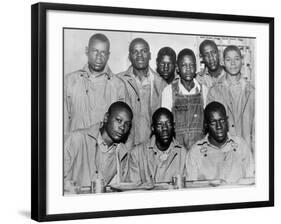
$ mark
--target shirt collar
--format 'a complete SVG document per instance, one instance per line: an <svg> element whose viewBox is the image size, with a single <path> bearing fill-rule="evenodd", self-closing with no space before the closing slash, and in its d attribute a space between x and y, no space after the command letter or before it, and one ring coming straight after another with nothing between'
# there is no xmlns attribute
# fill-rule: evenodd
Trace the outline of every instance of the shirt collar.
<svg viewBox="0 0 281 224"><path fill-rule="evenodd" d="M209 138L209 133L207 133L201 142L200 145L206 145L204 144L208 145L208 146L218 150L221 149L223 149L226 145L231 144L235 144L236 147L237 143L233 137L228 133L227 134L228 138L224 144L220 147L215 146L209 142L208 136Z"/></svg>
<svg viewBox="0 0 281 224"><path fill-rule="evenodd" d="M100 131L97 137L97 143L102 152L108 152L112 149L113 149L117 148L118 144L117 143L113 143L110 147L106 144L102 137L101 133Z"/></svg>
<svg viewBox="0 0 281 224"><path fill-rule="evenodd" d="M113 74L111 70L107 64L104 69L102 70L104 71L98 72L98 73L94 75L90 72L89 65L90 64L86 64L83 68L83 69L86 73L87 78L96 78L100 77L104 75L109 79L112 78Z"/></svg>
<svg viewBox="0 0 281 224"><path fill-rule="evenodd" d="M179 92L182 93L188 92L190 94L195 94L201 91L201 87L199 83L196 79L193 79L193 80L195 84L193 88L189 91L185 89L185 88L181 82L179 78L178 82Z"/></svg>
<svg viewBox="0 0 281 224"><path fill-rule="evenodd" d="M154 151L155 152L163 152L160 150L159 150L156 144L156 138L154 134L150 139L148 146L148 148ZM167 154L171 153L173 150L180 149L181 147L177 141L173 138L173 139L170 144L169 148L165 151L164 152Z"/></svg>

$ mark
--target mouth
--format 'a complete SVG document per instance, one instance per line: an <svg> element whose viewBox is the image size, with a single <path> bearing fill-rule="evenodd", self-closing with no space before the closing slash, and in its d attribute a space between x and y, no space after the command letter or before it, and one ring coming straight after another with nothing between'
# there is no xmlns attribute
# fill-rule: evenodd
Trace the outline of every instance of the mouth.
<svg viewBox="0 0 281 224"><path fill-rule="evenodd" d="M168 134L163 134L160 136L164 139L169 139L170 137L170 135Z"/></svg>
<svg viewBox="0 0 281 224"><path fill-rule="evenodd" d="M224 135L224 133L222 132L218 132L217 135L219 137L223 137Z"/></svg>
<svg viewBox="0 0 281 224"><path fill-rule="evenodd" d="M120 138L122 138L124 135L120 133L116 132L115 131L115 135Z"/></svg>

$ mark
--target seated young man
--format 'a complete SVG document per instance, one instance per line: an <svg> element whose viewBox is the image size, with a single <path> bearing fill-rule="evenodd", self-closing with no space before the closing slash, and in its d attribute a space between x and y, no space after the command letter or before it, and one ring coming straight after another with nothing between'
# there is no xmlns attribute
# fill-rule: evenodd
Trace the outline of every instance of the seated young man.
<svg viewBox="0 0 281 224"><path fill-rule="evenodd" d="M137 183L141 182L142 183L150 182L154 183L166 181L168 182L171 181L173 176L180 175L185 176L185 171L186 149L182 146L178 144L174 138L174 124L173 115L168 109L164 108L160 108L153 113L152 122L152 135L149 141L137 146L130 152L129 169L130 181Z"/></svg>
<svg viewBox="0 0 281 224"><path fill-rule="evenodd" d="M207 135L201 140L200 140L192 147L187 156L187 180L209 180L220 179L225 181L228 183L236 183L243 179L243 178L254 177L254 164L252 154L250 149L246 142L241 137L231 136L228 132L228 125L226 111L223 105L218 102L213 102L208 104L204 112L205 120L205 124Z"/></svg>
<svg viewBox="0 0 281 224"><path fill-rule="evenodd" d="M106 185L116 176L116 181L125 181L127 166L127 149L123 143L128 135L131 127L131 123L133 116L132 110L130 108L126 103L119 101L112 104L105 115L103 123L98 123L87 129L82 129L72 132L64 144L64 191L66 192L75 193L75 189L81 186L91 186L91 182L97 179L103 179Z"/></svg>

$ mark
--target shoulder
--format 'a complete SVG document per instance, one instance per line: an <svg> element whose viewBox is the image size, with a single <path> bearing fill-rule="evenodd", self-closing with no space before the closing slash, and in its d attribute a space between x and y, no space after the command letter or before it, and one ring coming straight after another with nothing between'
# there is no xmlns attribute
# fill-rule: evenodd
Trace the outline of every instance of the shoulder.
<svg viewBox="0 0 281 224"><path fill-rule="evenodd" d="M86 75L87 75L87 73L85 69L79 69L81 70L77 70L73 72L66 74L65 77L66 80L73 80L78 78L83 77Z"/></svg>
<svg viewBox="0 0 281 224"><path fill-rule="evenodd" d="M242 137L238 136L231 136L231 140L232 138L233 142L235 145L233 145L233 147L235 146L240 150L244 151L247 150L247 151L251 149L250 148L248 144Z"/></svg>
<svg viewBox="0 0 281 224"><path fill-rule="evenodd" d="M191 155L195 156L199 156L203 153L206 153L208 150L208 143L204 137L203 139L202 139L198 141L194 144L193 144L188 153Z"/></svg>
<svg viewBox="0 0 281 224"><path fill-rule="evenodd" d="M131 65L128 69L122 72L116 74L116 76L120 78L125 80L129 77L130 77L132 72L132 68Z"/></svg>

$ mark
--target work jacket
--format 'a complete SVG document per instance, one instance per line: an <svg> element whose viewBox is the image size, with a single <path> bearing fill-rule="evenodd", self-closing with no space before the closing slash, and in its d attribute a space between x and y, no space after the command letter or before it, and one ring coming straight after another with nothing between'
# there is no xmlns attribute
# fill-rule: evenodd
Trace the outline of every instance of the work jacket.
<svg viewBox="0 0 281 224"><path fill-rule="evenodd" d="M248 144L251 148L251 149L254 154L255 130L255 94L254 87L247 81L243 78L240 79L240 83L242 91L241 99L238 108L235 107L231 98L229 89L231 84L228 79L227 80L228 75L226 75L215 84L209 91L207 98L207 104L213 101L217 101L223 104L226 110L228 118L229 130L230 134L239 136L244 138ZM238 110L238 113L234 112Z"/></svg>
<svg viewBox="0 0 281 224"><path fill-rule="evenodd" d="M65 137L70 132L77 129L87 128L96 123L103 121L104 116L112 102L121 101L128 102L128 96L124 82L119 78L113 74L108 66L98 75L94 76L90 73L88 65L86 65L80 70L66 75L64 82L64 131Z"/></svg>
<svg viewBox="0 0 281 224"><path fill-rule="evenodd" d="M141 183L152 182L156 183L159 182L168 182L172 181L172 177L178 175L185 176L185 165L187 150L182 146L174 139L167 150L163 152L158 149L155 142L155 136L151 136L153 137L147 142L137 146L130 152L129 161L129 176L130 181L135 182L143 182Z"/></svg>
<svg viewBox="0 0 281 224"><path fill-rule="evenodd" d="M129 97L129 103L133 111L134 116L133 119L133 123L131 131L131 135L133 135L133 145L135 145L146 142L149 139L151 130L151 121L153 113L161 106L161 98L162 92L165 86L166 86L166 82L155 72L149 67L148 76L150 84L149 90L150 92L149 102L146 102L146 100L141 98L140 93L138 86L136 82L136 78L133 72L133 68L134 67L130 66L127 71L118 74L118 76L124 81L127 88L128 93ZM148 114L145 115L141 114L142 107L147 107ZM141 127L147 127L145 128L139 128ZM145 117L145 119L141 118Z"/></svg>
<svg viewBox="0 0 281 224"><path fill-rule="evenodd" d="M105 150L102 150L102 145L105 145L101 137L100 130L101 124L96 124L87 129L77 130L69 135L64 144L64 182L73 182L75 186L91 186L91 182L97 179L103 179L106 185L108 183L116 176L115 180L118 182L123 182L126 177L128 169L127 165L128 153L127 149L123 143L115 144Z"/></svg>
<svg viewBox="0 0 281 224"><path fill-rule="evenodd" d="M187 170L187 180L214 180L218 179L226 181L228 183L236 183L243 178L254 177L254 171L255 169L252 154L246 142L241 138L236 136L232 136L228 134L228 138L224 145L219 148L211 144L208 139L208 133L203 139L194 144L188 153L187 158L186 164Z"/></svg>

